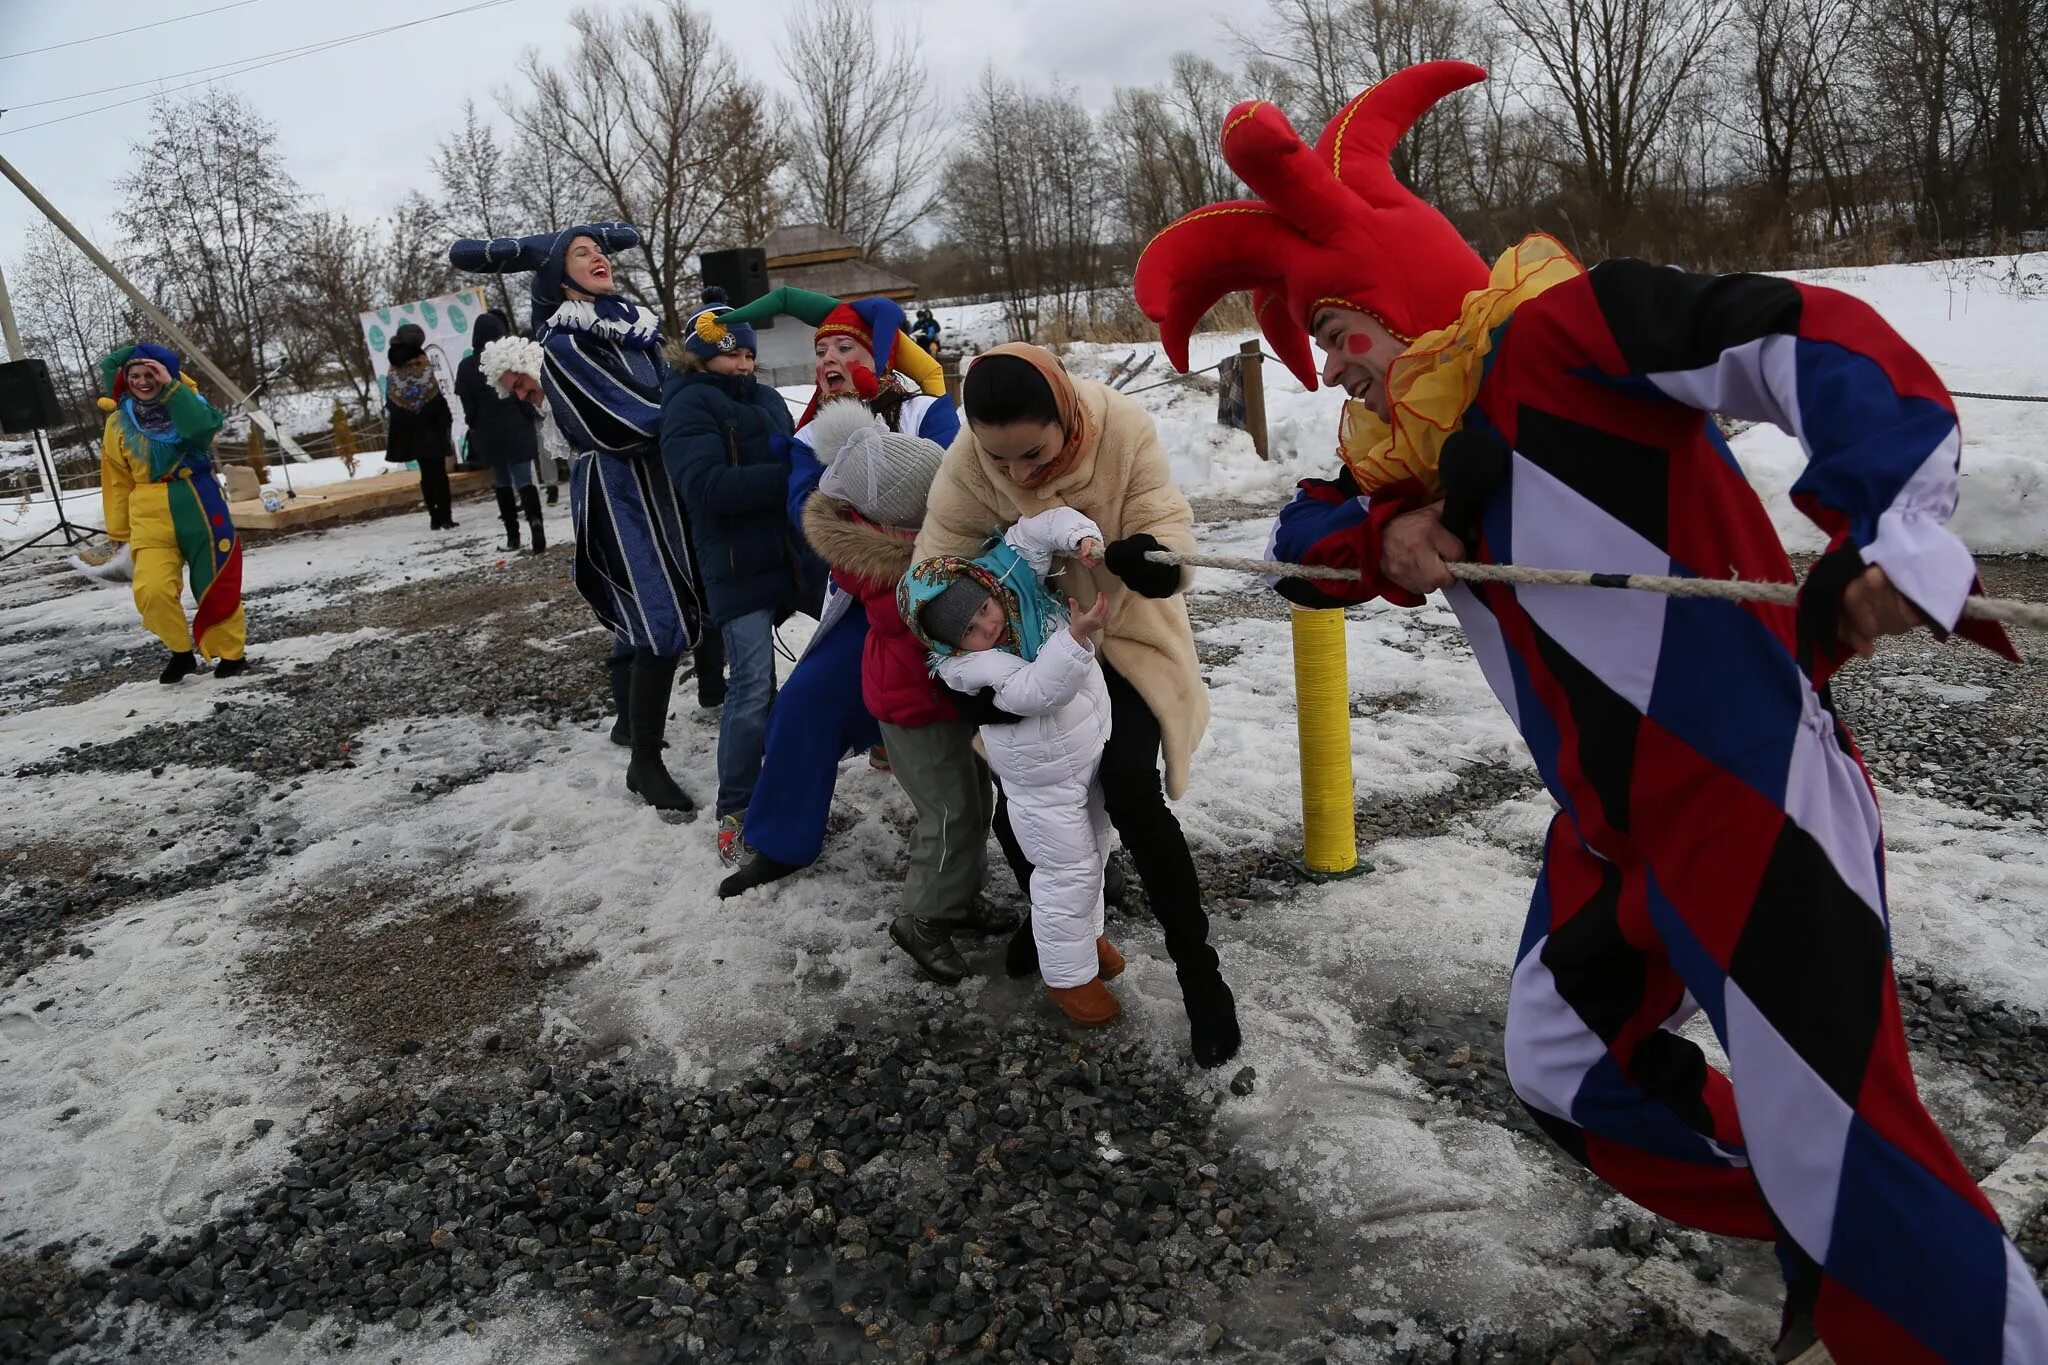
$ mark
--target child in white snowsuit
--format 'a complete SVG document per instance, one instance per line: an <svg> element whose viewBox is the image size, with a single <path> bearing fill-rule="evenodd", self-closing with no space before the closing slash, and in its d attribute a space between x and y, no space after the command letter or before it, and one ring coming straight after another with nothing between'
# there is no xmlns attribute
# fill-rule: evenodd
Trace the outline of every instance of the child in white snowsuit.
<svg viewBox="0 0 2048 1365"><path fill-rule="evenodd" d="M961 693L992 689L995 706L1021 719L979 730L990 766L1004 785L1016 837L1035 869L1031 881L1031 923L1048 996L1074 1021L1093 1028L1114 1022L1122 1008L1102 982L1122 969L1122 959L1102 935L1104 867L1113 842L1097 775L1111 723L1108 692L1094 647L1107 618L1107 598L1068 617L1042 581L1057 553L1092 561L1101 555L1101 532L1093 520L1061 506L1017 522L979 558L940 557L915 564L899 588L898 609L914 633L931 645L931 670L945 684Z"/></svg>

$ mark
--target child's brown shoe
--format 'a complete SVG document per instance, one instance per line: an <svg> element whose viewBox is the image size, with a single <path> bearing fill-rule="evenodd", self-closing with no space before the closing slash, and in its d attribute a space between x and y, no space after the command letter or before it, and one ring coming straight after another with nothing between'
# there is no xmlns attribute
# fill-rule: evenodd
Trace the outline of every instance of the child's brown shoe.
<svg viewBox="0 0 2048 1365"><path fill-rule="evenodd" d="M1046 987L1046 993L1052 1001L1069 1019L1085 1028L1101 1028L1115 1023L1122 1015L1122 1005L1099 978L1073 988Z"/></svg>
<svg viewBox="0 0 2048 1365"><path fill-rule="evenodd" d="M1100 981L1113 980L1125 970L1126 962L1124 957L1114 945L1104 936L1097 936L1096 948Z"/></svg>

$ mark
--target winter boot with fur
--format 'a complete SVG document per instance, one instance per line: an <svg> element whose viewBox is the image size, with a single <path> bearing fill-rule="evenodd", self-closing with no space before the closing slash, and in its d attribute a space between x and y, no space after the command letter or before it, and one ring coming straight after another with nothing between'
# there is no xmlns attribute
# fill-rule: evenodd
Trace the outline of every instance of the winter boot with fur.
<svg viewBox="0 0 2048 1365"><path fill-rule="evenodd" d="M943 985L958 984L968 973L968 968L952 941L949 928L907 915L899 915L890 923L889 936L929 978Z"/></svg>
<svg viewBox="0 0 2048 1365"><path fill-rule="evenodd" d="M1126 967L1125 958L1115 946L1104 936L1098 936L1096 943L1099 977L1105 981L1112 980L1121 975Z"/></svg>
<svg viewBox="0 0 2048 1365"><path fill-rule="evenodd" d="M546 550L546 542L542 520L542 514L538 488L531 485L519 489L518 496L530 533L533 554L538 555ZM516 546L516 533L513 538Z"/></svg>
<svg viewBox="0 0 2048 1365"><path fill-rule="evenodd" d="M1069 1019L1084 1028L1101 1028L1111 1025L1121 1018L1123 1011L1118 998L1097 978L1077 987L1070 988L1046 987L1046 994Z"/></svg>
<svg viewBox="0 0 2048 1365"><path fill-rule="evenodd" d="M632 730L631 757L626 776L627 788L660 811L695 812L695 803L675 782L662 761L663 742L676 667L675 659L655 659L643 661L636 660L631 671L629 710Z"/></svg>
<svg viewBox="0 0 2048 1365"><path fill-rule="evenodd" d="M515 491L508 487L498 487L494 490L500 516L505 528L507 540L504 549L508 552L517 552L521 547L521 535Z"/></svg>

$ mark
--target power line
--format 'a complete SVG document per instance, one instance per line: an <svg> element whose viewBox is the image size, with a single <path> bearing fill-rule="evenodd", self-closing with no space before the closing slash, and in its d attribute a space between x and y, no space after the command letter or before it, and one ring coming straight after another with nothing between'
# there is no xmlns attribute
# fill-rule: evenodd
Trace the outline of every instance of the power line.
<svg viewBox="0 0 2048 1365"><path fill-rule="evenodd" d="M514 0L479 0L471 4L417 19L261 56L242 59L242 64L233 69L183 84L14 128L0 128L0 136L26 132L159 98L203 85L211 84L225 77L243 75L305 56L313 55L442 19L502 6Z"/></svg>
<svg viewBox="0 0 2048 1365"><path fill-rule="evenodd" d="M38 48L0 55L1 61L83 45L242 7L259 2L259 0L232 0L232 2L189 14L177 16L85 38L71 40Z"/></svg>
<svg viewBox="0 0 2048 1365"><path fill-rule="evenodd" d="M64 96L6 106L0 113L12 113L145 86L151 86L209 72L220 72L277 57L310 53L316 50L323 50L337 40L322 41L215 63L174 73L168 73Z"/></svg>

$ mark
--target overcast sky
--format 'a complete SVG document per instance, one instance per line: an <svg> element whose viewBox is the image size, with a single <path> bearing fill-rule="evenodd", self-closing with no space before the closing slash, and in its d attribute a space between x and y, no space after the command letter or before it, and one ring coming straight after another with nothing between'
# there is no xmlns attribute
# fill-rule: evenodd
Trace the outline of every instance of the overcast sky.
<svg viewBox="0 0 2048 1365"><path fill-rule="evenodd" d="M146 133L152 103L145 101L36 129L30 124L150 93L148 84L66 103L23 108L31 103L162 77L425 17L474 0L354 0L338 5L299 0L247 0L220 13L199 14L233 0L104 0L97 4L0 0L0 54L11 54L183 15L199 17L61 50L0 60L0 152L95 239L111 237L112 187L131 141ZM497 118L494 93L514 80L521 51L568 52L570 5L558 0L512 0L497 8L437 21L271 66L226 81L276 126L284 160L300 187L356 214L384 213L408 188L434 189L429 162L435 138L456 126L466 97ZM1222 18L1245 7L1222 0L958 0L876 0L882 25L916 24L936 80L950 93L964 92L989 60L1014 79L1041 85L1057 77L1099 109L1116 86L1160 82L1175 51L1187 50L1235 63ZM795 0L728 0L701 5L746 70L780 88L775 42L798 8ZM0 256L12 263L36 210L0 180ZM630 8L633 0L589 0L598 9Z"/></svg>

